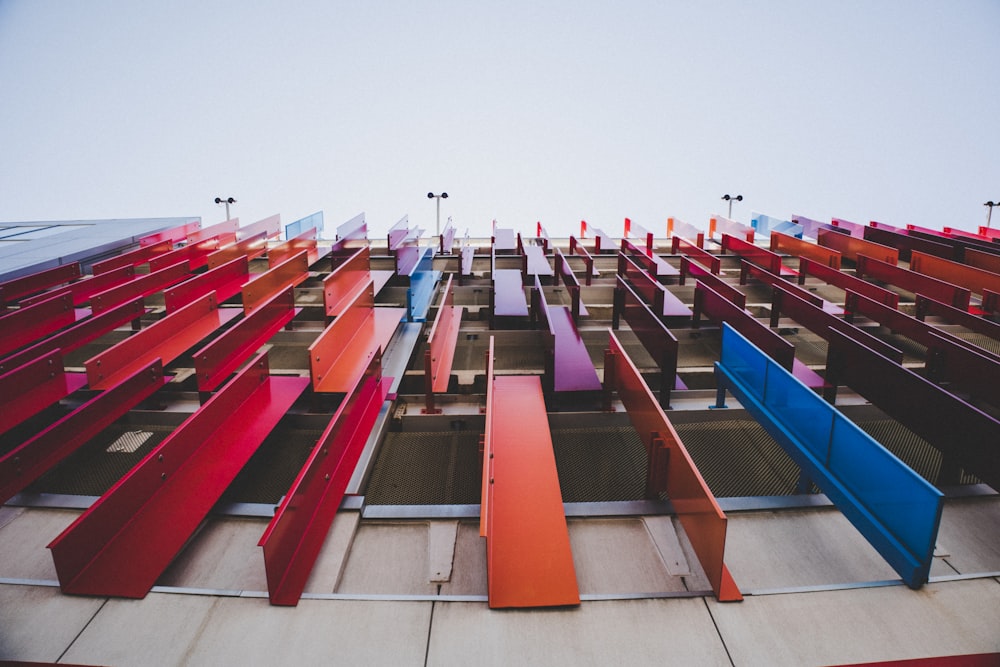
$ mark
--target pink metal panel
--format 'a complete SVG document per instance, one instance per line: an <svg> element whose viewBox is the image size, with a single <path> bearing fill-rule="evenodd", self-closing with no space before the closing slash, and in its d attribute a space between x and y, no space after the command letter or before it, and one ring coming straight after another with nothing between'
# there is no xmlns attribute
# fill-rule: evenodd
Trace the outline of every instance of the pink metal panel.
<svg viewBox="0 0 1000 667"><path fill-rule="evenodd" d="M375 356L356 386L339 407L285 496L259 543L263 551L271 604L292 606L297 604L334 519L348 485L388 391L387 383L382 382L380 356Z"/></svg>
<svg viewBox="0 0 1000 667"><path fill-rule="evenodd" d="M22 490L107 427L166 383L159 358L158 359L140 369L117 385L101 393L0 458L0 505Z"/></svg>
<svg viewBox="0 0 1000 667"><path fill-rule="evenodd" d="M65 593L136 598L144 597L272 429L309 383L304 377L270 377L266 354L261 355L196 411L49 545L62 589Z"/></svg>
<svg viewBox="0 0 1000 667"><path fill-rule="evenodd" d="M136 249L94 264L91 271L95 275L124 266L137 266L148 262L155 257L172 251L173 247L172 241L166 240L161 242Z"/></svg>
<svg viewBox="0 0 1000 667"><path fill-rule="evenodd" d="M62 353L58 349L49 352L0 376L0 405L4 406L0 414L0 434L40 412L83 386L86 382L85 375L77 373L66 373L63 366Z"/></svg>
<svg viewBox="0 0 1000 667"><path fill-rule="evenodd" d="M327 317L335 317L340 315L353 301L371 280L369 250L367 246L351 254L344 262L339 265L323 280L325 313Z"/></svg>
<svg viewBox="0 0 1000 667"><path fill-rule="evenodd" d="M92 389L107 389L116 384L136 370L159 358L167 365L241 312L236 309L219 309L214 293L209 294L160 320L85 362L89 384Z"/></svg>
<svg viewBox="0 0 1000 667"><path fill-rule="evenodd" d="M196 231L189 234L187 238L189 244L193 244L205 240L219 236L223 243L230 238L235 241L236 234L239 227L239 218L233 218Z"/></svg>
<svg viewBox="0 0 1000 667"><path fill-rule="evenodd" d="M308 252L302 251L292 257L256 277L242 287L242 296L245 314L248 315L268 301L272 297L289 287L293 287L303 282L309 276Z"/></svg>
<svg viewBox="0 0 1000 667"><path fill-rule="evenodd" d="M516 269L498 269L493 272L493 292L494 304L493 313L494 317L526 317L529 313L523 289L521 271Z"/></svg>
<svg viewBox="0 0 1000 667"><path fill-rule="evenodd" d="M21 307L0 317L0 358L9 353L42 337L74 323L76 319L72 301L72 295L67 291L55 293L31 306Z"/></svg>
<svg viewBox="0 0 1000 667"><path fill-rule="evenodd" d="M454 244L455 230L453 226L449 223L440 235L439 250L441 254L451 254Z"/></svg>
<svg viewBox="0 0 1000 667"><path fill-rule="evenodd" d="M755 231L753 227L747 226L719 215L710 218L709 227L709 238L714 238L717 231L721 234L727 234L742 238L748 243L753 244Z"/></svg>
<svg viewBox="0 0 1000 667"><path fill-rule="evenodd" d="M280 235L280 229L281 225L280 214L276 214L236 230L237 241L241 241L256 236L262 233L268 238L273 238Z"/></svg>
<svg viewBox="0 0 1000 667"><path fill-rule="evenodd" d="M450 275L443 291L442 301L429 334L425 351L425 387L426 401L425 412L430 413L440 412L434 408L434 393L447 392L461 319L464 307L454 307L453 276Z"/></svg>
<svg viewBox="0 0 1000 667"><path fill-rule="evenodd" d="M150 234L139 239L139 243L140 247L144 247L167 241L177 243L185 240L189 234L196 233L201 227L201 222L196 220L191 221L170 229Z"/></svg>
<svg viewBox="0 0 1000 667"><path fill-rule="evenodd" d="M579 243L575 237L569 236L569 251L570 255L578 255L584 258L586 269L586 273L585 284L590 286L592 282L592 277L600 275L594 267L594 262L593 258L587 249L583 245Z"/></svg>
<svg viewBox="0 0 1000 667"><path fill-rule="evenodd" d="M94 295L135 279L135 266L127 265L71 283L65 287L56 291L60 292L67 291L72 295L73 305L78 306L87 303ZM19 305L29 305L50 297L51 293L44 293L37 296L22 300Z"/></svg>
<svg viewBox="0 0 1000 667"><path fill-rule="evenodd" d="M144 312L142 298L121 305L103 313L86 318L75 325L45 338L36 344L0 361L0 373L5 373L46 353L59 348L66 354L79 348L121 325L138 319Z"/></svg>
<svg viewBox="0 0 1000 667"><path fill-rule="evenodd" d="M654 246L654 234L642 226L633 222L627 216L624 220L624 231L623 238L628 238L634 234L635 238L640 241L645 250L652 254Z"/></svg>
<svg viewBox="0 0 1000 667"><path fill-rule="evenodd" d="M141 276L96 294L91 299L91 307L95 314L102 313L123 303L159 292L172 285L185 279L190 273L189 266L185 261L146 275Z"/></svg>
<svg viewBox="0 0 1000 667"><path fill-rule="evenodd" d="M606 382L614 387L626 408L630 419L646 448L648 456L648 480L647 491L650 496L663 490L667 493L686 533L719 601L739 601L743 599L724 562L727 519L677 433L614 333L610 332L610 348L605 368L611 365L612 370Z"/></svg>
<svg viewBox="0 0 1000 667"><path fill-rule="evenodd" d="M72 263L24 276L0 283L0 306L12 303L26 296L38 293L44 290L76 280L81 277L80 263Z"/></svg>
<svg viewBox="0 0 1000 667"><path fill-rule="evenodd" d="M197 269L206 265L208 255L219 249L220 242L217 237L189 244L149 260L150 271L156 271L182 261L188 261L191 270Z"/></svg>
<svg viewBox="0 0 1000 667"><path fill-rule="evenodd" d="M241 255L227 263L205 272L193 276L164 290L164 299L167 312L173 312L207 294L214 292L219 303L223 302L235 295L240 293L242 286L249 281L249 265L247 257Z"/></svg>
<svg viewBox="0 0 1000 667"><path fill-rule="evenodd" d="M293 288L290 287L275 296L213 341L193 354L199 391L213 391L252 354L295 316Z"/></svg>
<svg viewBox="0 0 1000 667"><path fill-rule="evenodd" d="M672 276L679 275L679 271L662 258L647 249L641 249L626 239L622 239L621 244L621 252L630 258L637 264L659 278L667 276Z"/></svg>
<svg viewBox="0 0 1000 667"><path fill-rule="evenodd" d="M254 259L263 255L266 250L266 234L262 233L261 234L251 237L239 242L228 245L208 256L207 265L210 270L218 267L242 256L250 260Z"/></svg>
<svg viewBox="0 0 1000 667"><path fill-rule="evenodd" d="M310 266L317 261L319 257L317 241L317 228L311 228L301 234L281 244L268 249L267 256L270 269L302 251L307 251L308 263Z"/></svg>

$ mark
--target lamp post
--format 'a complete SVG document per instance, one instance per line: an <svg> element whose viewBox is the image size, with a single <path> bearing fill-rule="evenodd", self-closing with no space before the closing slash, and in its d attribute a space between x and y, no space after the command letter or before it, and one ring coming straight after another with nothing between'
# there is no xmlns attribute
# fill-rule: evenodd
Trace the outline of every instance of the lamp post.
<svg viewBox="0 0 1000 667"><path fill-rule="evenodd" d="M728 201L728 213L727 217L732 220L732 201L743 201L743 195L738 195L732 196L728 194L722 195L722 200Z"/></svg>
<svg viewBox="0 0 1000 667"><path fill-rule="evenodd" d="M1000 202L995 202L991 200L985 203L984 206L988 207L987 225L985 226L990 229L991 216L993 207L1000 205Z"/></svg>
<svg viewBox="0 0 1000 667"><path fill-rule="evenodd" d="M437 196L432 192L428 192L427 196L429 200L430 199L436 199L437 208L436 227L436 234L440 236L440 200L448 198L447 192L443 192Z"/></svg>
<svg viewBox="0 0 1000 667"><path fill-rule="evenodd" d="M236 200L232 197L225 198L217 197L214 200L216 204L225 204L226 210L226 220L230 220L230 205L236 203Z"/></svg>

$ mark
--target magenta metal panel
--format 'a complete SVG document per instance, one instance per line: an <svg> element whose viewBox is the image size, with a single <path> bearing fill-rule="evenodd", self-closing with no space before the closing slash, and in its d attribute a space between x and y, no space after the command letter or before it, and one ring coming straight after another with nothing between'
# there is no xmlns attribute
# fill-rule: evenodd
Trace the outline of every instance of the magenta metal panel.
<svg viewBox="0 0 1000 667"><path fill-rule="evenodd" d="M13 303L24 297L38 293L50 288L76 280L81 277L80 263L74 263L57 267L0 283L0 306Z"/></svg>
<svg viewBox="0 0 1000 667"><path fill-rule="evenodd" d="M671 243L671 254L681 254L706 266L712 273L717 275L721 273L721 259L697 245L693 244L679 236L673 236Z"/></svg>
<svg viewBox="0 0 1000 667"><path fill-rule="evenodd" d="M617 288L615 310L625 321L661 370L659 390L660 404L663 408L669 408L671 392L674 388L687 389L677 374L679 343L674 335L621 277L617 275ZM613 328L618 328L618 318L613 318Z"/></svg>
<svg viewBox="0 0 1000 667"><path fill-rule="evenodd" d="M449 223L441 234L440 237L439 250L441 254L451 254L453 249L454 244L455 230L453 226Z"/></svg>
<svg viewBox="0 0 1000 667"><path fill-rule="evenodd" d="M40 412L83 386L87 382L82 373L65 373L61 350L53 350L0 376L0 404L3 408L0 412L0 434Z"/></svg>
<svg viewBox="0 0 1000 667"><path fill-rule="evenodd" d="M586 269L585 285L591 286L592 281L592 277L600 275L594 267L594 261L592 256L589 252L583 245L579 243L575 237L569 236L569 251L570 255L578 255L584 258Z"/></svg>
<svg viewBox="0 0 1000 667"><path fill-rule="evenodd" d="M145 311L141 298L120 305L103 313L89 317L70 327L43 339L34 345L20 351L15 354L0 360L0 373L5 373L59 347L66 354L79 348L116 328L141 317Z"/></svg>
<svg viewBox="0 0 1000 667"><path fill-rule="evenodd" d="M777 275L797 275L796 271L783 266L780 256L768 250L756 246L743 240L728 234L722 234L722 252L732 251L744 259L753 263Z"/></svg>
<svg viewBox="0 0 1000 667"><path fill-rule="evenodd" d="M32 305L18 308L0 317L0 357L7 355L15 350L36 340L41 337L52 333L75 322L76 318L71 295L66 291L62 291Z"/></svg>
<svg viewBox="0 0 1000 667"><path fill-rule="evenodd" d="M309 275L308 255L307 251L302 251L278 265L259 275L242 287L242 296L245 314L248 315L268 301L270 298L289 287L293 287L303 282Z"/></svg>
<svg viewBox="0 0 1000 667"><path fill-rule="evenodd" d="M564 306L548 306L546 299L537 275L532 293L532 306L535 316L542 325L543 345L546 351L546 379L547 389L557 392L576 391L601 391L601 384L586 347L571 316L570 309Z"/></svg>
<svg viewBox="0 0 1000 667"><path fill-rule="evenodd" d="M201 221L193 220L186 223L170 229L154 233L140 238L138 242L140 247L144 247L157 244L167 240L175 243L183 241L191 234L196 233L201 227Z"/></svg>
<svg viewBox="0 0 1000 667"><path fill-rule="evenodd" d="M916 298L916 317L922 320L929 315L939 317L952 324L957 324L967 329L987 336L996 340L1000 341L1000 323L995 322L949 305L926 296L918 294Z"/></svg>
<svg viewBox="0 0 1000 667"><path fill-rule="evenodd" d="M950 304L958 308L969 309L971 293L969 289L863 255L858 255L856 272L859 277L867 276L896 286L914 293L920 293Z"/></svg>
<svg viewBox="0 0 1000 667"><path fill-rule="evenodd" d="M228 238L235 241L236 234L239 227L239 218L233 218L190 233L187 238L189 244L197 243L201 241L216 237L220 237L224 244Z"/></svg>
<svg viewBox="0 0 1000 667"><path fill-rule="evenodd" d="M261 355L196 411L49 545L63 593L143 598L273 428L309 383L304 377L270 377L266 354Z"/></svg>
<svg viewBox="0 0 1000 667"><path fill-rule="evenodd" d="M863 238L864 230L867 226L860 223L851 222L844 219L833 217L831 221L832 226L840 228L846 231L848 235L858 238ZM819 232L817 232L817 237L818 239Z"/></svg>
<svg viewBox="0 0 1000 667"><path fill-rule="evenodd" d="M95 314L102 313L123 303L159 292L172 285L185 279L190 273L189 266L185 261L137 278L96 294L91 299L91 308Z"/></svg>
<svg viewBox="0 0 1000 667"><path fill-rule="evenodd" d="M681 271L679 281L681 285L685 285L687 276L691 275L734 303L740 308L746 308L746 295L711 271L700 263L684 255L681 259Z"/></svg>
<svg viewBox="0 0 1000 667"><path fill-rule="evenodd" d="M193 354L199 391L213 391L251 355L265 343L278 331L295 317L294 290L290 287L272 298L217 338Z"/></svg>
<svg viewBox="0 0 1000 667"><path fill-rule="evenodd" d="M149 262L150 271L156 271L186 260L191 270L201 268L207 264L208 255L219 249L220 242L217 237L189 244L153 258Z"/></svg>
<svg viewBox="0 0 1000 667"><path fill-rule="evenodd" d="M236 229L237 242L253 237L255 237L262 233L266 235L266 238L273 238L280 235L281 225L280 214L276 214L244 227Z"/></svg>
<svg viewBox="0 0 1000 667"><path fill-rule="evenodd" d="M259 543L263 550L270 602L276 605L293 606L297 604L334 519L349 482L388 392L388 385L381 380L381 356L377 354L356 386L341 404L281 503Z"/></svg>
<svg viewBox="0 0 1000 667"><path fill-rule="evenodd" d="M146 263L158 256L172 251L173 247L172 241L166 240L161 242L136 249L97 263L92 266L92 273L95 275L127 265L136 266Z"/></svg>
<svg viewBox="0 0 1000 667"><path fill-rule="evenodd" d="M63 418L55 422L8 453L0 458L0 504L5 502L41 476L166 383L160 361L157 359L108 390L100 393Z"/></svg>
<svg viewBox="0 0 1000 667"><path fill-rule="evenodd" d="M618 274L631 284L634 288L647 302L656 313L664 317L690 317L693 313L686 305L655 278L650 272L639 265L629 256L623 253L618 254Z"/></svg>
<svg viewBox="0 0 1000 667"><path fill-rule="evenodd" d="M622 239L621 246L621 252L630 258L637 264L659 278L662 277L679 275L679 271L663 259L649 250L644 250L639 248L626 239Z"/></svg>
<svg viewBox="0 0 1000 667"><path fill-rule="evenodd" d="M571 309L575 322L582 316L590 315L581 299L581 286L576 276L561 250L553 245L555 261L554 285L558 286L561 278L565 284L571 299Z"/></svg>
<svg viewBox="0 0 1000 667"><path fill-rule="evenodd" d="M844 311L841 307L825 300L812 292L769 271L745 260L741 260L741 276L740 285L747 284L747 278L752 277L774 289L781 289L792 294L832 315L843 315ZM770 326L774 327L778 326L778 314L772 310Z"/></svg>
<svg viewBox="0 0 1000 667"><path fill-rule="evenodd" d="M165 306L168 314L210 293L215 293L218 302L221 303L241 292L242 286L249 281L249 263L246 256L240 255L229 262L176 284L164 290Z"/></svg>
<svg viewBox="0 0 1000 667"><path fill-rule="evenodd" d="M89 302L94 295L133 280L136 274L134 265L127 265L79 280L57 290L60 293L67 291L71 294L74 306L79 306ZM47 298L52 294L47 292L37 296L22 300L19 305L30 305Z"/></svg>
<svg viewBox="0 0 1000 667"><path fill-rule="evenodd" d="M634 236L648 252L652 253L654 246L654 236L653 232L649 231L641 225L632 222L627 216L624 220L624 231L623 238Z"/></svg>
<svg viewBox="0 0 1000 667"><path fill-rule="evenodd" d="M804 286L806 277L811 275L829 284L844 290L850 290L868 297L894 308L898 307L899 295L894 292L875 285L853 275L837 270L808 258L800 257L799 284Z"/></svg>
<svg viewBox="0 0 1000 667"><path fill-rule="evenodd" d="M165 366L212 333L223 324L241 313L238 309L219 309L214 294L209 294L158 321L85 362L89 384L92 389L106 389L116 384L139 368L159 357Z"/></svg>

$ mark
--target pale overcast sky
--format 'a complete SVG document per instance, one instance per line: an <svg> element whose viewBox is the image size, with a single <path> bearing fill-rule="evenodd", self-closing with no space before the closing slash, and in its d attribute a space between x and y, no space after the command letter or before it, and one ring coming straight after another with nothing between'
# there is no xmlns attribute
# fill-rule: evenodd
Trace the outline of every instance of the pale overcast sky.
<svg viewBox="0 0 1000 667"><path fill-rule="evenodd" d="M322 209L329 229L364 210L374 237L403 216L434 232L434 206L425 193L448 191L441 213L474 235L488 234L490 220L530 233L539 219L553 236L572 232L583 218L617 236L625 215L662 235L669 215L706 229L709 215L726 210L721 194L743 194L733 216L746 222L752 210L787 219L790 215L975 229L987 219L983 201L1000 199L1000 3L996 0L920 1L506 2L293 2L174 0L168 2L0 0L0 221L201 215L207 224L225 218L216 195L236 197L233 213L244 225L279 212L284 224Z"/></svg>

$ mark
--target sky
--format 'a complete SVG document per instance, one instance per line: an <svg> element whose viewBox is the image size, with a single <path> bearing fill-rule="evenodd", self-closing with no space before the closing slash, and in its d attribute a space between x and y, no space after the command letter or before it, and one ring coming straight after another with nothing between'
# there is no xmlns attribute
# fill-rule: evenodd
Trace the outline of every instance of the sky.
<svg viewBox="0 0 1000 667"><path fill-rule="evenodd" d="M753 210L786 220L793 215L974 230L986 222L985 200L1000 201L1000 0L775 1L501 2L174 0L167 2L0 0L0 221L200 216L206 225L226 219L214 197L235 197L231 215L246 225L278 212L284 224L322 210L328 231L363 211L374 239L406 214L411 224L435 233L435 204L426 193L449 192L441 204L442 227L449 216L460 234L489 235L491 221L530 234L539 220L552 237L578 232L580 220L619 236L625 216L662 237L670 215L706 230L710 215L728 212L722 194L743 195L732 216L747 223Z"/></svg>

